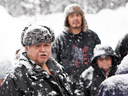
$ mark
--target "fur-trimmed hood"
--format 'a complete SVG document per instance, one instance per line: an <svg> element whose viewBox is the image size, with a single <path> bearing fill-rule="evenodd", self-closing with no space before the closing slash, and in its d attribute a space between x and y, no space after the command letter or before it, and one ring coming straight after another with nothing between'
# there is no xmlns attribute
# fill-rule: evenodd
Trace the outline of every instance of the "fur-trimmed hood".
<svg viewBox="0 0 128 96"><path fill-rule="evenodd" d="M82 16L82 30L83 32L87 32L88 30L88 28L87 21L86 21L84 12L81 7L80 5L76 4L71 4L67 6L64 11L64 24L65 30L66 32L70 32L69 24L68 23L68 19L67 19L69 15L70 14L75 12L79 12Z"/></svg>

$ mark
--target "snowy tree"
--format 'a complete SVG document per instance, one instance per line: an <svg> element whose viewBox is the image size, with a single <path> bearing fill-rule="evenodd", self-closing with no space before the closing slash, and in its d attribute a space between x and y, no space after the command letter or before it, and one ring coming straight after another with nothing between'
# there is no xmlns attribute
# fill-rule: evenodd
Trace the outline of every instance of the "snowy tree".
<svg viewBox="0 0 128 96"><path fill-rule="evenodd" d="M101 10L107 8L114 10L115 9L119 8L121 6L125 6L125 5L128 1L128 0L62 0L64 1L60 0L0 0L0 5L4 6L6 10L7 10L10 15L14 16L14 17L23 15L27 15L32 16L37 14L35 13L44 14L48 14L56 12L63 12L65 7L70 4L73 3L75 3L80 4L85 11L85 12L90 13L97 13Z"/></svg>

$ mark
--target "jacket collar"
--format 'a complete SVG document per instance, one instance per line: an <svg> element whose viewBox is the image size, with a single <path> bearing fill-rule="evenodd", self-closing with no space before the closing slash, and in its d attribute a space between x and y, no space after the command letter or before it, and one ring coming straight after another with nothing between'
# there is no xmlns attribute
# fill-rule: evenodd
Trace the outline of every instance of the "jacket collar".
<svg viewBox="0 0 128 96"><path fill-rule="evenodd" d="M29 74L32 76L40 77L41 76L43 78L49 78L50 76L51 75L47 73L43 68L38 65L28 57L26 52L23 52L21 55L19 60L19 64L21 64L25 66L28 70ZM49 58L49 59L46 63L52 74L54 75L58 74L62 72L62 68L64 68L56 62L53 58Z"/></svg>

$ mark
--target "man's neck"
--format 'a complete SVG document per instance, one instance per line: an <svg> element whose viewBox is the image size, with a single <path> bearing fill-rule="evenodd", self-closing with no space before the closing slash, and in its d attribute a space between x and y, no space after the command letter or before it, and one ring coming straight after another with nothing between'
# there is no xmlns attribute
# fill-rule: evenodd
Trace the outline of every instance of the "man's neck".
<svg viewBox="0 0 128 96"><path fill-rule="evenodd" d="M52 75L47 65L45 64L47 63L43 64L42 68L47 71L50 75Z"/></svg>
<svg viewBox="0 0 128 96"><path fill-rule="evenodd" d="M79 34L81 32L81 28L71 28L71 32L74 34Z"/></svg>

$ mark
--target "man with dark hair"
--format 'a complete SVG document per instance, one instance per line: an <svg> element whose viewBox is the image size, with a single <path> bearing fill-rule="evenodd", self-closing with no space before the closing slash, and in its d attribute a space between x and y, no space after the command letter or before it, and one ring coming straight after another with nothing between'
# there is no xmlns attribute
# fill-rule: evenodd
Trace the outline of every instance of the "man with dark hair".
<svg viewBox="0 0 128 96"><path fill-rule="evenodd" d="M90 66L90 59L93 54L93 49L95 46L96 45L101 43L101 42L97 34L88 28L88 26L85 17L84 12L81 7L80 5L76 4L71 4L66 7L64 13L64 23L65 31L57 38L55 42L52 46L52 55L59 63L65 67L66 71L70 76L72 81L76 84L78 80L81 73Z"/></svg>
<svg viewBox="0 0 128 96"><path fill-rule="evenodd" d="M3 96L73 96L73 92L72 92L70 79L68 77L67 73L65 73L63 67L59 64L52 58L50 57L51 49L51 44L54 40L55 39L53 31L48 27L46 26L41 25L37 23L38 24L33 23L35 24L31 24L24 29L22 33L21 40L21 42L25 49L25 51L21 52L20 56L14 68L10 71L8 73L2 85L1 93L0 94Z"/></svg>

